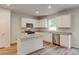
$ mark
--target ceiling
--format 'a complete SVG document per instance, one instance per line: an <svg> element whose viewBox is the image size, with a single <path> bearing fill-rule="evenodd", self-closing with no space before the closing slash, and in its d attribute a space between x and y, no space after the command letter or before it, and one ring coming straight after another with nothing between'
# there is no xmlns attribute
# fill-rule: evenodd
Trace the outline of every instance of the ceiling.
<svg viewBox="0 0 79 59"><path fill-rule="evenodd" d="M28 14L35 16L39 16L50 15L58 12L62 10L74 8L79 6L79 4L13 4L9 5L4 4L0 4L0 7L8 8L14 11L20 12ZM52 7L50 8L48 8L49 5ZM36 13L36 11L37 11L37 12ZM39 11L39 12L38 13L38 11Z"/></svg>

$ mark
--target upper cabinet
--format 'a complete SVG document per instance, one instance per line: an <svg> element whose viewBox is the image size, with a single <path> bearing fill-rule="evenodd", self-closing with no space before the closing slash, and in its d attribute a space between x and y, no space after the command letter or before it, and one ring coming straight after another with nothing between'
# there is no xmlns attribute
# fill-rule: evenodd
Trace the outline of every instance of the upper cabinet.
<svg viewBox="0 0 79 59"><path fill-rule="evenodd" d="M46 19L43 19L39 20L39 27L46 28L48 27L47 21L49 20Z"/></svg>
<svg viewBox="0 0 79 59"><path fill-rule="evenodd" d="M26 27L26 23L31 23L35 26L33 27L38 27L47 28L47 19L35 20L37 19L28 18L24 18L24 16L21 20L21 27Z"/></svg>
<svg viewBox="0 0 79 59"><path fill-rule="evenodd" d="M62 28L70 28L71 26L71 15L69 14L63 14L65 15L60 15L56 17L57 25L57 27Z"/></svg>
<svg viewBox="0 0 79 59"><path fill-rule="evenodd" d="M21 27L26 27L26 23L31 23L35 26L33 27L38 27L39 25L38 26L39 21L35 19L28 18L24 18L24 16L21 20Z"/></svg>

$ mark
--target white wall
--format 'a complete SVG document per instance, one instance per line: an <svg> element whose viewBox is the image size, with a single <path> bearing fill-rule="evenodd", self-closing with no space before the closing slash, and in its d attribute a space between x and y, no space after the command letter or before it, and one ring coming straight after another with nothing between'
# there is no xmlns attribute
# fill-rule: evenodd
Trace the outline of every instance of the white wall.
<svg viewBox="0 0 79 59"><path fill-rule="evenodd" d="M20 20L19 16L12 12L11 15L11 43L15 43L16 41L17 36L19 31L21 30L19 30L20 28Z"/></svg>
<svg viewBox="0 0 79 59"><path fill-rule="evenodd" d="M19 34L20 36L21 26L21 18L24 17L33 19L33 17L32 16L21 13L13 12L12 10L11 15L11 43L15 43L18 36Z"/></svg>
<svg viewBox="0 0 79 59"><path fill-rule="evenodd" d="M74 47L79 48L79 8L75 9L74 8L71 12L72 16L71 24L72 22L72 40L71 38L72 42L72 47Z"/></svg>

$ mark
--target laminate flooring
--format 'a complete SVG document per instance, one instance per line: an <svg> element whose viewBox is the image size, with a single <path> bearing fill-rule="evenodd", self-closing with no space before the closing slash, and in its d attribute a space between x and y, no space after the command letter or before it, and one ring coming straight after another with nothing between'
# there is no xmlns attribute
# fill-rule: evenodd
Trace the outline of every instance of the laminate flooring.
<svg viewBox="0 0 79 59"><path fill-rule="evenodd" d="M16 55L17 49L16 50L17 46L16 44L12 44L11 47L5 48L0 48L0 55Z"/></svg>
<svg viewBox="0 0 79 59"><path fill-rule="evenodd" d="M44 42L44 48L31 54L32 55L79 55L79 49L77 48L78 49L74 48L69 49L67 48L63 47L51 44L50 43Z"/></svg>
<svg viewBox="0 0 79 59"><path fill-rule="evenodd" d="M79 55L79 49L73 48L70 49L63 47L55 45L45 42L44 43L44 48L42 49L29 54L30 55ZM12 46L8 48L0 48L0 55L17 55L16 51L17 53L17 45L16 44L12 44L14 45L10 45Z"/></svg>

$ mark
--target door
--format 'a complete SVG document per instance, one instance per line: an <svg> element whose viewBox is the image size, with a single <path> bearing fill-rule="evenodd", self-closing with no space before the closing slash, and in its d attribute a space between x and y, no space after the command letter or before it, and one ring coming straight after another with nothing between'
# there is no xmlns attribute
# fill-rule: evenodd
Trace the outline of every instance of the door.
<svg viewBox="0 0 79 59"><path fill-rule="evenodd" d="M4 21L4 19L0 17L0 48L4 46L5 37L5 33L6 27L5 29L6 21Z"/></svg>
<svg viewBox="0 0 79 59"><path fill-rule="evenodd" d="M9 21L9 19L4 18L6 17L0 17L0 48L5 47L8 45L10 37L10 28L8 27L10 27L8 19Z"/></svg>

